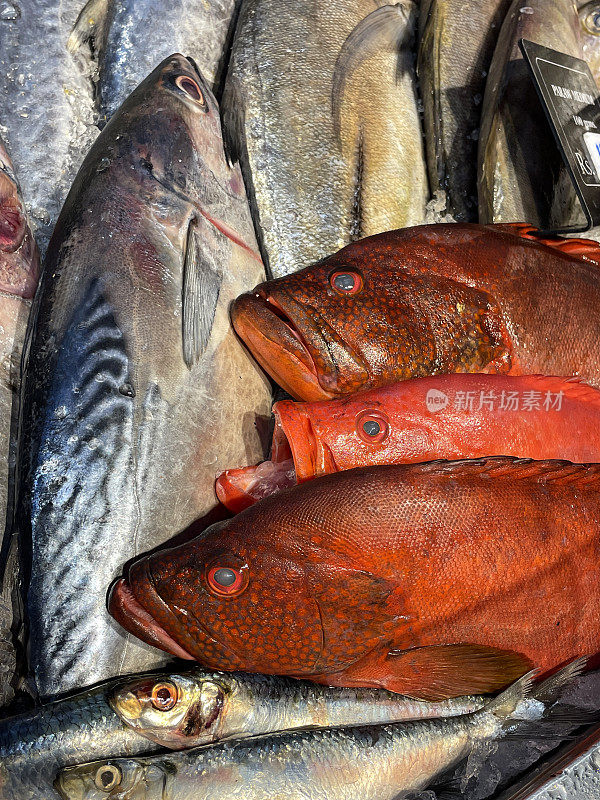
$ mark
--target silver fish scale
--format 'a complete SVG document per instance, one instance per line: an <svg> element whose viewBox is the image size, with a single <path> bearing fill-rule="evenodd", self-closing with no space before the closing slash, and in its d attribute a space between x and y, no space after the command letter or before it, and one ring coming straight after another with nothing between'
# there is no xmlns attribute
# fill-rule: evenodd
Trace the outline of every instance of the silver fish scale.
<svg viewBox="0 0 600 800"><path fill-rule="evenodd" d="M0 795L3 800L47 800L50 792L54 797L51 787L57 771L63 767L116 754L129 755L146 753L155 749L155 745L122 724L107 702L105 692L99 691L50 704L18 717L5 720L0 723Z"/></svg>
<svg viewBox="0 0 600 800"><path fill-rule="evenodd" d="M12 14L0 15L0 129L20 181L35 236L42 252L44 252L58 214L84 156L99 132L93 121L93 107L90 81L66 49L69 32L81 7L79 0L11 0Z"/></svg>
<svg viewBox="0 0 600 800"><path fill-rule="evenodd" d="M129 463L133 412L131 398L118 391L129 382L128 362L121 333L116 324L110 307L102 297L100 285L96 282L70 324L61 345L56 374L47 402L54 405L54 413L45 415L43 447L38 453L32 498L32 528L33 534L32 573L28 597L28 609L31 620L31 666L46 695L62 690L57 678L67 670L73 675L72 685L86 685L89 681L89 659L98 667L115 656L105 637L123 640L116 628L100 632L97 625L100 603L104 604L106 588L122 564L118 550L107 547L111 537L103 522L109 502L120 504L125 527L127 517L136 513L133 464ZM63 624L58 627L52 617L51 607L59 614ZM62 536L56 536L57 526L61 526Z"/></svg>

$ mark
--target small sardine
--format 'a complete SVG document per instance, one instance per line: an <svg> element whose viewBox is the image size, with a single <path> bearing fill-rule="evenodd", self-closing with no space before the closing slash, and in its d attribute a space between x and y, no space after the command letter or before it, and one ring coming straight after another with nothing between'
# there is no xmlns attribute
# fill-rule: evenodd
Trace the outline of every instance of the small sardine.
<svg viewBox="0 0 600 800"><path fill-rule="evenodd" d="M503 736L507 728L522 721L523 700L527 701L531 693L531 674L527 674L477 712L450 718L402 723L289 733L239 742L225 743L208 748L196 748L176 753L131 759L112 759L65 769L54 783L63 800L103 800L108 797L123 800L227 800L242 794L248 800L271 800L275 797L284 797L288 800L391 800L408 792L424 788L438 775L467 756L476 745ZM573 671L569 664L562 676L563 681L570 680Z"/></svg>
<svg viewBox="0 0 600 800"><path fill-rule="evenodd" d="M111 706L124 722L137 732L164 747L181 749L233 738L241 738L297 729L363 725L466 714L482 707L487 700L483 695L469 696L436 702L418 701L382 690L330 688L304 681L250 673L219 673L198 668L179 673L168 673L145 676L115 688L110 695Z"/></svg>

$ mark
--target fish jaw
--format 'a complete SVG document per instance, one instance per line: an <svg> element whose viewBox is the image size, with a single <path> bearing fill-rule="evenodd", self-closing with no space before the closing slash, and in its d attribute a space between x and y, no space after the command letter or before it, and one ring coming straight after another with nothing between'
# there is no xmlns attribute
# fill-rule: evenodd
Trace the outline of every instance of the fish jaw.
<svg viewBox="0 0 600 800"><path fill-rule="evenodd" d="M281 319L274 311L274 306L269 309L263 292L255 292L242 295L233 302L231 313L233 327L262 368L286 391L295 398L326 399L334 396L320 386L314 361L306 346L288 322Z"/></svg>
<svg viewBox="0 0 600 800"><path fill-rule="evenodd" d="M125 578L119 578L112 586L109 594L108 609L111 615L127 631L148 644L177 657L188 660L196 660L173 639L153 618L139 602ZM154 592L158 601L162 602L156 592L149 586L146 591Z"/></svg>

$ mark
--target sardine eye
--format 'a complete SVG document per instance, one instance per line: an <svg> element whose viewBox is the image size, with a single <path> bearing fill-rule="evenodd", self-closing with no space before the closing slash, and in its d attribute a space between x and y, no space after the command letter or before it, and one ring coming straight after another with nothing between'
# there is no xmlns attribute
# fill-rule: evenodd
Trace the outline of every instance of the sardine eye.
<svg viewBox="0 0 600 800"><path fill-rule="evenodd" d="M582 25L587 32L593 35L600 35L600 3L596 2L593 2L582 7L579 11L580 18Z"/></svg>
<svg viewBox="0 0 600 800"><path fill-rule="evenodd" d="M152 704L157 710L166 712L170 710L176 705L178 698L178 690L176 685L169 681L163 681L155 684L152 689L151 696L151 700Z"/></svg>
<svg viewBox="0 0 600 800"><path fill-rule="evenodd" d="M368 444L378 444L384 440L389 434L389 424L387 419L381 412L368 410L360 413L356 419L356 430L360 438Z"/></svg>
<svg viewBox="0 0 600 800"><path fill-rule="evenodd" d="M330 278L330 284L334 290L341 294L356 294L362 287L363 283L362 278L358 273L346 271L339 271L333 273Z"/></svg>
<svg viewBox="0 0 600 800"><path fill-rule="evenodd" d="M235 563L231 563L233 558L221 562L217 561L212 563L208 568L206 574L206 578L209 589L215 594L222 596L231 597L239 595L246 587L248 583L248 566L238 559L239 565Z"/></svg>
<svg viewBox="0 0 600 800"><path fill-rule="evenodd" d="M207 112L208 108L204 94L198 84L191 78L187 76L180 76L175 80L175 84Z"/></svg>
<svg viewBox="0 0 600 800"><path fill-rule="evenodd" d="M122 772L118 766L110 764L107 764L102 766L97 770L94 781L97 788L105 792L108 792L117 787L122 782Z"/></svg>

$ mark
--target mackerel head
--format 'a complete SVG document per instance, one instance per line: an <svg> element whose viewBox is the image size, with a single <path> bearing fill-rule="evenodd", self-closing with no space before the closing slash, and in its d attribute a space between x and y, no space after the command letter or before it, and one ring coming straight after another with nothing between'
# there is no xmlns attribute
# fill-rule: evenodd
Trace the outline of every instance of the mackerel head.
<svg viewBox="0 0 600 800"><path fill-rule="evenodd" d="M80 169L53 233L28 332L21 428L18 523L32 542L27 604L30 620L31 667L41 696L54 695L119 674L157 665L156 654L121 633L106 612L106 591L122 562L161 543L215 506L214 477L226 465L259 457L262 451L255 421L269 413L269 389L232 332L228 314L230 301L264 277L240 170L229 166L223 152L218 106L193 61L177 54L163 61L127 99L96 141Z"/></svg>

